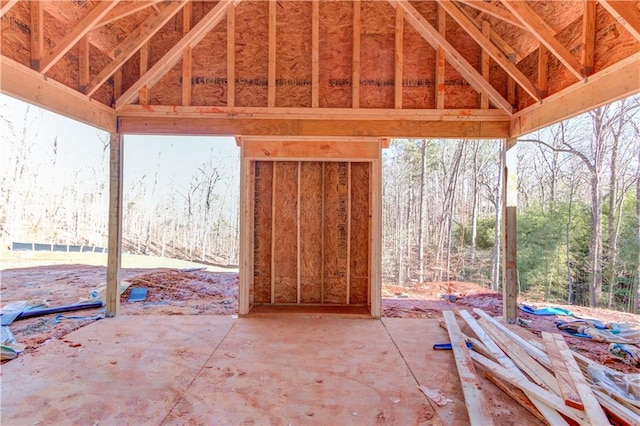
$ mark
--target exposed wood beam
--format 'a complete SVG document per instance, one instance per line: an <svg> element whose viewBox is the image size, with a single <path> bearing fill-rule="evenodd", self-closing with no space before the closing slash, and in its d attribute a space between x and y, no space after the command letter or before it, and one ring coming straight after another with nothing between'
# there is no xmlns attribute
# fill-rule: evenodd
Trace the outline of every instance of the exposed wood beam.
<svg viewBox="0 0 640 426"><path fill-rule="evenodd" d="M276 53L277 55L276 42L277 16L277 0L268 1L268 103L267 101L269 107L275 107L276 87Z"/></svg>
<svg viewBox="0 0 640 426"><path fill-rule="evenodd" d="M247 118L186 118L164 117L118 117L118 129L125 134L193 135L215 135L226 136L235 135L310 136L337 137L346 136L362 136L417 138L431 137L436 138L487 138L492 139L509 137L509 121L458 122L452 121L419 121L389 120L383 121L334 119L336 120L261 119Z"/></svg>
<svg viewBox="0 0 640 426"><path fill-rule="evenodd" d="M440 110L428 109L382 109L324 108L312 109L308 108L258 107L248 107L184 106L146 105L126 105L118 110L118 116L123 117L160 117L158 116L181 118L205 118L209 117L218 118L292 119L337 120L373 120L380 121L389 120L424 121L510 121L510 116L502 110L496 109L483 110L479 109L444 109Z"/></svg>
<svg viewBox="0 0 640 426"><path fill-rule="evenodd" d="M106 310L105 317L114 317L118 314L120 302L121 263L122 249L122 235L123 225L122 221L123 205L123 144L122 135L118 133L112 133L110 137L110 168L109 191L109 212L108 235L107 278L106 294L105 299Z"/></svg>
<svg viewBox="0 0 640 426"><path fill-rule="evenodd" d="M40 60L44 52L43 21L44 17L42 3L40 0L32 0L30 3L30 12L31 32L30 36L31 56L31 67L34 69L39 69L40 64Z"/></svg>
<svg viewBox="0 0 640 426"><path fill-rule="evenodd" d="M402 109L402 103L403 57L403 42L404 24L404 8L396 8L395 25L395 68L394 91L394 101L396 109Z"/></svg>
<svg viewBox="0 0 640 426"><path fill-rule="evenodd" d="M538 87L542 98L547 97L548 93L548 51L544 45L540 43L538 54L538 69L537 73Z"/></svg>
<svg viewBox="0 0 640 426"><path fill-rule="evenodd" d="M0 9L0 17L2 17L16 4L18 0L8 0Z"/></svg>
<svg viewBox="0 0 640 426"><path fill-rule="evenodd" d="M88 37L84 36L79 43L78 63L79 73L79 90L83 92L89 82L90 75L89 60L89 46Z"/></svg>
<svg viewBox="0 0 640 426"><path fill-rule="evenodd" d="M182 56L182 83L181 87L182 91L182 105L186 106L191 105L192 83L192 48L188 46L184 49ZM183 31L183 36L186 36L191 29L192 23L192 1L188 1L182 9L183 13L182 19ZM233 13L233 9L227 9L227 20L230 12Z"/></svg>
<svg viewBox="0 0 640 426"><path fill-rule="evenodd" d="M481 49L481 74L485 80L490 81L490 57L485 49ZM491 26L489 22L483 19L482 24L482 33L486 38L490 37L491 30ZM489 109L489 99L486 93L482 91L480 102L480 109Z"/></svg>
<svg viewBox="0 0 640 426"><path fill-rule="evenodd" d="M319 108L319 0L312 0L312 62L312 83L311 87L312 91L312 108Z"/></svg>
<svg viewBox="0 0 640 426"><path fill-rule="evenodd" d="M635 54L591 76L587 82L579 82L565 89L546 98L543 103L530 106L514 114L512 122L512 137L521 136L550 125L609 103L635 94L640 93L640 52Z"/></svg>
<svg viewBox="0 0 640 426"><path fill-rule="evenodd" d="M510 45L492 28L490 32L489 38L497 47L501 49L504 54L508 57L511 62L517 63L523 59L521 55ZM479 15L474 16L464 9L460 8L461 11L475 24L478 29L482 30L482 23L486 20L482 18L482 13L477 14Z"/></svg>
<svg viewBox="0 0 640 426"><path fill-rule="evenodd" d="M121 96L116 101L116 110L133 100L137 95L141 87L146 86L151 87L161 79L180 59L185 48L189 46L192 47L201 41L211 29L217 25L226 15L226 11L227 7L233 7L234 2L229 0L222 0L211 10L177 43L137 81Z"/></svg>
<svg viewBox="0 0 640 426"><path fill-rule="evenodd" d="M361 27L361 5L360 0L353 0L353 33L352 68L352 107L355 109L359 108L360 88L360 49Z"/></svg>
<svg viewBox="0 0 640 426"><path fill-rule="evenodd" d="M551 53L555 55L562 64L579 80L583 79L584 75L582 64L572 55L570 51L555 38L555 30L550 27L525 1L518 1L500 0L504 6L512 12L523 24L526 28L544 44Z"/></svg>
<svg viewBox="0 0 640 426"><path fill-rule="evenodd" d="M94 26L94 29L111 23L129 16L165 0L158 0L142 1L139 0L127 3L123 3L118 6L111 11Z"/></svg>
<svg viewBox="0 0 640 426"><path fill-rule="evenodd" d="M445 74L446 64L444 50L440 45L436 50L436 59L435 82L435 91L436 109L444 109L445 91ZM444 38L446 33L446 13L439 3L437 5L437 28L440 35Z"/></svg>
<svg viewBox="0 0 640 426"><path fill-rule="evenodd" d="M114 74L113 79L113 98L116 99L120 97L122 93L122 69L118 69Z"/></svg>
<svg viewBox="0 0 640 426"><path fill-rule="evenodd" d="M227 12L227 107L235 107L235 92L236 88L235 81L235 57L236 59L235 50L235 8L229 8Z"/></svg>
<svg viewBox="0 0 640 426"><path fill-rule="evenodd" d="M628 0L624 1L604 0L597 0L621 25L639 41L640 41L640 10L637 5L637 2Z"/></svg>
<svg viewBox="0 0 640 426"><path fill-rule="evenodd" d="M141 46L139 53L139 74L142 75L147 72L149 64L149 42L147 42ZM148 105L148 86L143 86L139 92L139 101L141 105Z"/></svg>
<svg viewBox="0 0 640 426"><path fill-rule="evenodd" d="M501 66L510 77L516 82L533 98L539 101L540 100L537 89L530 81L502 51L496 46L476 27L475 23L471 20L450 0L441 0L439 3L447 12L479 45L483 50L487 52L496 63ZM512 99L508 99L510 104L514 103Z"/></svg>
<svg viewBox="0 0 640 426"><path fill-rule="evenodd" d="M141 50L158 31L184 6L186 2L171 2L160 14L150 16L131 32L127 37L118 47L114 53L115 57L91 82L87 87L86 94L90 96L112 76L115 71L124 65L137 51Z"/></svg>
<svg viewBox="0 0 640 426"><path fill-rule="evenodd" d="M96 23L100 21L106 14L118 4L120 0L114 0L110 1L101 1L77 24L73 28L70 33L54 46L40 62L39 71L44 74L48 72L52 66L56 63L72 48L76 45L79 40L92 30Z"/></svg>
<svg viewBox="0 0 640 426"><path fill-rule="evenodd" d="M493 4L484 1L474 0L458 0L458 2L464 4L473 8L479 11L492 16L510 24L521 28L525 28L521 22L508 10L499 7Z"/></svg>
<svg viewBox="0 0 640 426"><path fill-rule="evenodd" d="M516 142L515 137L503 140L502 159L502 203L503 225L502 239L503 299L503 317L506 323L516 323L518 315L517 299L518 295L517 264L517 220L516 222L518 189L517 182L517 168L518 162Z"/></svg>
<svg viewBox="0 0 640 426"><path fill-rule="evenodd" d="M491 101L499 108L511 113L513 108L495 88L490 83L486 81L478 71L456 50L451 45L407 0L388 0L393 7L399 6L405 9L405 16L407 20L426 41L435 49L442 47L444 51L446 59L469 83L477 92L486 91Z"/></svg>
<svg viewBox="0 0 640 426"><path fill-rule="evenodd" d="M116 116L114 110L64 85L46 77L39 73L4 56L0 62L0 91L5 94L54 112L109 132L116 131Z"/></svg>
<svg viewBox="0 0 640 426"><path fill-rule="evenodd" d="M584 71L587 76L593 74L594 70L595 43L596 23L596 4L595 0L584 0L583 28L582 39L582 63L584 67Z"/></svg>

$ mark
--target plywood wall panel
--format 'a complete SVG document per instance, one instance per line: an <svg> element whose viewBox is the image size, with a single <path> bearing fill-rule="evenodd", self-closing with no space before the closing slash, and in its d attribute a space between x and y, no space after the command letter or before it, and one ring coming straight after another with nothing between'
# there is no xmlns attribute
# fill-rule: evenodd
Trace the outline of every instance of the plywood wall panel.
<svg viewBox="0 0 640 426"><path fill-rule="evenodd" d="M352 162L351 167L351 184L350 251L350 304L366 304L369 287L369 264L370 198L369 194L370 190L369 180L371 163L359 162Z"/></svg>
<svg viewBox="0 0 640 426"><path fill-rule="evenodd" d="M352 86L351 82L352 74L353 7L350 2L332 2L322 1L319 6L320 21L319 34L319 106L323 108L347 108L352 106Z"/></svg>
<svg viewBox="0 0 640 426"><path fill-rule="evenodd" d="M235 51L236 57L235 70L237 82L236 87L236 106L240 107L255 106L267 106L268 78L268 1L243 1L236 8L236 43Z"/></svg>
<svg viewBox="0 0 640 426"><path fill-rule="evenodd" d="M301 231L300 242L300 269L301 303L322 303L322 270L323 266L322 257L322 204L323 190L322 163L302 161L301 166L301 186L302 190L300 194L300 227Z"/></svg>
<svg viewBox="0 0 640 426"><path fill-rule="evenodd" d="M254 253L254 272L253 277L254 303L271 303L271 250L272 206L273 162L267 161L256 161L254 164L254 239L253 243Z"/></svg>
<svg viewBox="0 0 640 426"><path fill-rule="evenodd" d="M14 60L30 68L30 61L31 57L30 50L30 5L26 2L17 2L6 14L0 21L0 31L2 35L2 43L0 43L0 51L2 55ZM44 30L45 44L44 42L45 50L49 48L48 40L50 42L51 35L45 26Z"/></svg>
<svg viewBox="0 0 640 426"><path fill-rule="evenodd" d="M275 103L277 107L311 107L311 61L312 57L311 50L312 41L311 20L311 1L285 1L278 2L277 13L276 40L276 96Z"/></svg>
<svg viewBox="0 0 640 426"><path fill-rule="evenodd" d="M348 162L326 162L325 166L324 209L324 274L325 280L324 303L337 304L346 304L347 286L347 240Z"/></svg>
<svg viewBox="0 0 640 426"><path fill-rule="evenodd" d="M280 161L274 163L273 236L274 240L273 249L273 259L274 299L275 303L297 303L297 193L298 183L297 179L298 163L291 161Z"/></svg>
<svg viewBox="0 0 640 426"><path fill-rule="evenodd" d="M192 57L192 105L203 106L225 106L227 102L227 73L226 24L226 20L224 20L209 33L205 37L200 43L193 48Z"/></svg>
<svg viewBox="0 0 640 426"><path fill-rule="evenodd" d="M595 73L634 53L638 52L640 43L628 32L603 8L598 4L596 8L596 45L594 65ZM610 47L615 45L615 49Z"/></svg>

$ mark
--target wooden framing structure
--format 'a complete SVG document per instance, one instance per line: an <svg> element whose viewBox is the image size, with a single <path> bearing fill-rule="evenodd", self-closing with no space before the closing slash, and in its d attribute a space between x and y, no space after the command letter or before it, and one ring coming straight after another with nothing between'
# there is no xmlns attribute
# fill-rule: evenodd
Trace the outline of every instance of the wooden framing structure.
<svg viewBox="0 0 640 426"><path fill-rule="evenodd" d="M610 102L640 92L640 1L632 0L513 1L509 0L355 0L351 1L183 0L84 0L80 1L0 0L1 31L0 90L7 94L115 134L237 135L299 140L316 137L326 140L354 137L501 138L510 148L517 137ZM516 313L515 252L515 211L506 206L505 294L506 319L514 321ZM112 194L110 236L116 245L120 205ZM117 291L117 255L110 264L109 291ZM512 186L513 173L506 173L507 187ZM108 312L115 314L118 306L108 303Z"/></svg>

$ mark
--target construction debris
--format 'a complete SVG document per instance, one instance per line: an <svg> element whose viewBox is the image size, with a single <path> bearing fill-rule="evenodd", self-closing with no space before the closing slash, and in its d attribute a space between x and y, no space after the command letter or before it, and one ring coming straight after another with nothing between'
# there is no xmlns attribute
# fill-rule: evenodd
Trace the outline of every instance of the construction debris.
<svg viewBox="0 0 640 426"><path fill-rule="evenodd" d="M640 393L640 375L626 374L609 369L571 350L567 345L562 334L542 332L543 344L531 338L526 339L482 310L477 308L473 311L481 318L477 319L466 311L460 311L460 315L475 336L463 334L452 311L444 311L443 316L450 336L471 423L487 415L482 409L482 397L481 388L473 386L475 382L470 372L476 370L465 360L472 359L484 372L486 377L535 416L551 425L570 423L584 425L640 425L640 399L635 392ZM481 422L488 425L492 421L490 413ZM465 342L474 342L471 348L465 346ZM474 392L469 392L470 385Z"/></svg>

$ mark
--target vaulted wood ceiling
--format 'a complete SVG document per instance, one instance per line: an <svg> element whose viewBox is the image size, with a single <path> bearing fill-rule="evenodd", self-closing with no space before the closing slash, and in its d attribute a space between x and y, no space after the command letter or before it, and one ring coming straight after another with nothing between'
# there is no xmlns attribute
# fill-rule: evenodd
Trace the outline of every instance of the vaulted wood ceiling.
<svg viewBox="0 0 640 426"><path fill-rule="evenodd" d="M2 0L1 91L109 131L128 133L302 136L466 137L514 137L640 91L640 1L566 1L456 0L424 1L392 0L229 1L87 0L30 1Z"/></svg>

